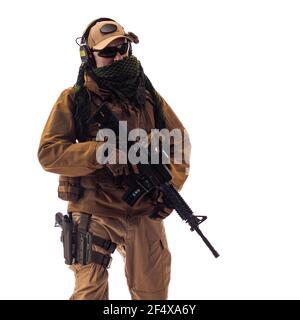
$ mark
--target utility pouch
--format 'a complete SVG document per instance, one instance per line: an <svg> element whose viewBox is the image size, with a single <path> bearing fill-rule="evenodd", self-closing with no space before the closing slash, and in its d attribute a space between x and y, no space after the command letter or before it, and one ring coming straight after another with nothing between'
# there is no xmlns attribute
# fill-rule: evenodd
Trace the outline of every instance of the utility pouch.
<svg viewBox="0 0 300 320"><path fill-rule="evenodd" d="M58 197L63 200L75 202L80 199L80 198L83 194L83 189L81 186L80 181L80 177L70 177L61 175L59 176Z"/></svg>

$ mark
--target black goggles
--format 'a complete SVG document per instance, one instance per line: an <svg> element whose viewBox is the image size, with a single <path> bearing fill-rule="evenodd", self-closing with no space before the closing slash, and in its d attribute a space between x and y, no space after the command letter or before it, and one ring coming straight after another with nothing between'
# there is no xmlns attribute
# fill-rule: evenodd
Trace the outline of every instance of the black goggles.
<svg viewBox="0 0 300 320"><path fill-rule="evenodd" d="M122 55L123 55L128 51L129 43L127 42L118 46L108 47L103 48L105 49L100 50L92 49L93 52L97 52L98 57L111 58L116 56L118 52Z"/></svg>

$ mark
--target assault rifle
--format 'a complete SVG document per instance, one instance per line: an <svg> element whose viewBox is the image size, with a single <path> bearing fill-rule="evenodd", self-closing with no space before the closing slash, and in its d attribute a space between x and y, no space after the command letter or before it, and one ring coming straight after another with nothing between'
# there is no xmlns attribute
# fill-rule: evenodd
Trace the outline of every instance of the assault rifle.
<svg viewBox="0 0 300 320"><path fill-rule="evenodd" d="M174 187L171 182L172 177L166 165L162 163L152 164L148 162L148 164L137 163L137 166L140 173L131 175L129 182L129 188L122 198L129 206L133 206L142 195L150 192L157 188L163 192L166 202L170 207L174 208L182 220L184 220L190 227L190 231L196 231L213 254L216 259L219 255L212 245L199 228L199 225L207 219L207 216L196 216L188 205ZM105 103L98 110L93 117L99 124L101 128L108 128L114 131L115 135L119 136L119 121L107 106ZM145 152L149 155L150 145L147 149L139 148L138 152ZM133 142L128 142L128 150L133 144ZM160 160L162 155L164 150L160 150Z"/></svg>

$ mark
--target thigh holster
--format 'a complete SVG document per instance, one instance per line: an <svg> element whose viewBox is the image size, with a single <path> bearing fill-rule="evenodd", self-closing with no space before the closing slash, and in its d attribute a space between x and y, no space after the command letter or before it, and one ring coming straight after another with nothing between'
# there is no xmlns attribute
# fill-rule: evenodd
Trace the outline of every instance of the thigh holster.
<svg viewBox="0 0 300 320"><path fill-rule="evenodd" d="M98 246L106 250L107 252L111 253L115 252L116 244L109 240L94 235L88 231L90 219L90 214L81 213L79 225L75 227L71 216L64 215L61 213L56 213L56 226L61 226L62 230L61 241L63 242L65 263L69 265L75 263L79 263L83 265L86 265L93 262L101 265L106 268L110 267L112 259L109 254L104 254L92 250L92 245Z"/></svg>

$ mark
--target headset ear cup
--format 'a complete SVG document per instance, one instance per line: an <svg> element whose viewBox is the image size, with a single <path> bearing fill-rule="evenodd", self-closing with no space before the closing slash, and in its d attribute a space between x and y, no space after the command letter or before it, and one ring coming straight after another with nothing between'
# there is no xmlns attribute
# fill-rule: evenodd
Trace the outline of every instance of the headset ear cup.
<svg viewBox="0 0 300 320"><path fill-rule="evenodd" d="M84 64L85 63L88 61L89 57L89 51L87 45L80 45L80 54L81 60Z"/></svg>
<svg viewBox="0 0 300 320"><path fill-rule="evenodd" d="M80 46L80 55L82 63L89 63L94 67L96 67L96 62L94 57L91 51L87 45L85 44L84 44Z"/></svg>

